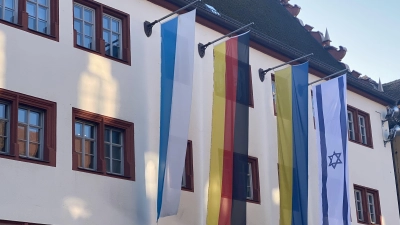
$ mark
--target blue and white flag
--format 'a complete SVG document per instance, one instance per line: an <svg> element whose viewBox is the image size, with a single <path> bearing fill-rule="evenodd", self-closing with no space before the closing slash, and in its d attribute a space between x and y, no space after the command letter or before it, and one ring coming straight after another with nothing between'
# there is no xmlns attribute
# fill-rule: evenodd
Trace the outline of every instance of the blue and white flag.
<svg viewBox="0 0 400 225"><path fill-rule="evenodd" d="M162 40L161 49L161 86L160 127L159 171L158 182L157 207L157 220L161 217L163 217L177 214L180 200L182 175L184 167L189 127L192 98L195 40L195 21L196 11L194 10L185 14L179 16L161 25L161 36Z"/></svg>
<svg viewBox="0 0 400 225"><path fill-rule="evenodd" d="M348 151L347 112L347 92L346 74L313 87L313 91L314 95L313 99L317 136L317 141L319 153L319 187L320 207L319 207L321 218L320 225L351 225L350 218L349 193Z"/></svg>

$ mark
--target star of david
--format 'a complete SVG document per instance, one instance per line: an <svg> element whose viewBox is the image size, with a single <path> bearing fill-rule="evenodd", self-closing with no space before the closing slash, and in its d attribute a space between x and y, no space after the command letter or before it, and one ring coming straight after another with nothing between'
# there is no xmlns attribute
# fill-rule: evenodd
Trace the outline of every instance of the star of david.
<svg viewBox="0 0 400 225"><path fill-rule="evenodd" d="M335 152L330 156L328 156L330 160L330 162L328 166L332 166L335 169L337 165L338 164L342 164L342 161L340 159L341 153L335 153ZM332 161L337 160L334 162ZM336 159L333 158L335 157Z"/></svg>

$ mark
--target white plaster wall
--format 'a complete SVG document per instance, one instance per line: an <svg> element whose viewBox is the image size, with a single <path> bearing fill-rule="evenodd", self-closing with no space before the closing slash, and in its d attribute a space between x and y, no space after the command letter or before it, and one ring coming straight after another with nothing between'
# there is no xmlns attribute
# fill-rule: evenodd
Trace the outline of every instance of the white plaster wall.
<svg viewBox="0 0 400 225"><path fill-rule="evenodd" d="M143 21L157 19L170 12L144 0L101 0L102 3L130 14L132 67L77 49L73 47L72 0L60 0L60 42L56 42L0 24L0 87L57 102L57 168L8 160L0 158L0 219L23 221L61 225L87 225L120 224L155 225L158 168L160 80L160 24L155 25L152 36L148 39L143 32ZM133 122L135 126L135 145L136 181L129 181L72 171L71 140L72 106L77 108ZM276 119L273 113L270 79L268 75L263 83L258 80L257 69L275 66L281 62L251 48L250 57L253 73L253 84L255 108L250 110L250 132L249 155L259 158L261 204L248 204L248 225L277 225L279 220L279 195L277 169L277 148ZM211 46L202 60L196 52L192 111L189 137L193 142L194 178L194 193L183 191L178 215L160 219L158 225L204 225L206 217L211 122L213 61ZM375 111L382 111L385 107L355 94L348 92L349 104L370 113L374 142L374 150L350 142L350 182L379 190L383 217L386 225L399 224L393 169L389 147L383 148L379 116ZM317 225L320 217L315 213L318 201L315 195L318 185L316 178L317 158L311 108L311 103L309 107L310 178L309 211L310 224ZM196 43L203 43L218 38L221 34L197 24L196 29ZM353 221L355 221L354 195L351 191L351 206ZM318 79L312 75L310 79Z"/></svg>

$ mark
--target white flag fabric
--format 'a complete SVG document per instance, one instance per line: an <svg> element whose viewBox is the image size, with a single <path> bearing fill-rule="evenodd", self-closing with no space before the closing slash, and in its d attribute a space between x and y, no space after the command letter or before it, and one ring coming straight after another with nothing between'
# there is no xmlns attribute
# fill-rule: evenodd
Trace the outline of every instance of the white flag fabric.
<svg viewBox="0 0 400 225"><path fill-rule="evenodd" d="M319 162L319 187L320 207L319 207L321 218L320 225L351 225L350 218L348 164L348 155L347 104L347 92L346 74L339 77L320 84L313 87L313 100L315 121L316 125Z"/></svg>
<svg viewBox="0 0 400 225"><path fill-rule="evenodd" d="M160 143L159 166L158 188L157 203L157 221L160 217L164 217L177 214L180 200L182 176L184 167L189 127L192 98L195 40L195 22L196 10L183 14L161 25L161 34L162 38L161 53L161 86L160 127Z"/></svg>

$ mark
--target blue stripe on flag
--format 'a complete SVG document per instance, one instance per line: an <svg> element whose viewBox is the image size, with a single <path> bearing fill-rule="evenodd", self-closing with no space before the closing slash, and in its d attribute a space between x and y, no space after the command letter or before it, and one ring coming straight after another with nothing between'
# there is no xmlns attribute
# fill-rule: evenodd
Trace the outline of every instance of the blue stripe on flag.
<svg viewBox="0 0 400 225"><path fill-rule="evenodd" d="M318 119L318 124L320 132L321 163L322 171L322 208L323 224L321 225L329 225L328 214L328 210L327 189L327 150L325 136L325 127L324 120L323 107L322 96L321 85L317 85L316 88L316 99L317 103Z"/></svg>
<svg viewBox="0 0 400 225"><path fill-rule="evenodd" d="M168 143L170 123L172 99L173 85L175 64L176 44L177 35L178 17L177 17L161 25L161 35L162 39L161 50L161 94L160 117L160 141L159 164L158 189L157 202L157 219L159 219L161 210L162 202L162 198L166 164Z"/></svg>
<svg viewBox="0 0 400 225"><path fill-rule="evenodd" d="M293 134L293 178L292 211L292 225L307 225L308 209L308 63L304 63L300 65L292 66L292 100L293 108L292 106Z"/></svg>
<svg viewBox="0 0 400 225"><path fill-rule="evenodd" d="M348 209L349 211L348 204L348 194L346 174L347 170L346 171L347 165L347 133L347 117L346 112L347 114L347 108L345 102L344 91L346 91L344 85L344 76L342 76L338 78L341 108L340 115L341 130L342 142L343 154L344 174L344 178L343 199L343 225L348 225Z"/></svg>

